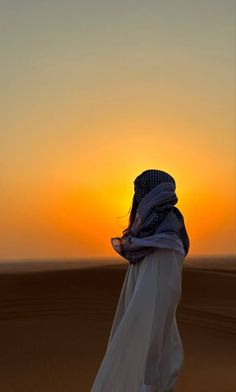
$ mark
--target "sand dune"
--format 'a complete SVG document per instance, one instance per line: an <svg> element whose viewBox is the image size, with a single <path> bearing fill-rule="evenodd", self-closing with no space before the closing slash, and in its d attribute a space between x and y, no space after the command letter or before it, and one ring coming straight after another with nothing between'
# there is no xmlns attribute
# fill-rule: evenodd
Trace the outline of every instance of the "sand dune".
<svg viewBox="0 0 236 392"><path fill-rule="evenodd" d="M0 387L2 392L53 392L88 392L104 353L114 313L127 267L127 263L111 264L104 266L97 264L87 269L73 264L71 268L60 268L29 271L21 267L20 271L2 269L0 275L0 342L1 346L0 367ZM236 381L234 369L236 362L236 340L235 287L236 275L233 270L221 271L207 270L185 266L183 272L182 298L177 311L177 319L185 350L185 360L184 369L179 381L177 392L230 392L236 389Z"/></svg>

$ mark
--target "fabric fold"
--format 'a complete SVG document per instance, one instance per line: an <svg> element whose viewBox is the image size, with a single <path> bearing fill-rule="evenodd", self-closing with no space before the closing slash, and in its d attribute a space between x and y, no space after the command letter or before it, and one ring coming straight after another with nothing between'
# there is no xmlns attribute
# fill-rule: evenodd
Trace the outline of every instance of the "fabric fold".
<svg viewBox="0 0 236 392"><path fill-rule="evenodd" d="M181 294L181 272L184 256L174 250L160 249L155 249L152 253L146 256L142 263L132 264L128 266L118 302L106 350L95 380L90 392L165 392L174 387L182 367L183 354L182 345L175 318L175 313Z"/></svg>

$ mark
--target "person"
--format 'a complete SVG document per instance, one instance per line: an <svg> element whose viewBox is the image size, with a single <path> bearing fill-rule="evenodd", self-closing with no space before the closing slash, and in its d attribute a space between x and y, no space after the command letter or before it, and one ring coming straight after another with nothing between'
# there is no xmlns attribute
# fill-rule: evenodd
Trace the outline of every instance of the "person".
<svg viewBox="0 0 236 392"><path fill-rule="evenodd" d="M184 350L176 319L176 310L181 297L182 289L182 269L185 256L188 254L190 243L183 216L179 209L174 205L179 201L175 192L176 186L174 178L165 171L152 169L143 171L134 181L134 193L128 226L123 232L122 237L114 237L110 240L115 251L129 262L113 321L105 353L90 392L170 392L175 391L177 380L182 370L184 359Z"/></svg>

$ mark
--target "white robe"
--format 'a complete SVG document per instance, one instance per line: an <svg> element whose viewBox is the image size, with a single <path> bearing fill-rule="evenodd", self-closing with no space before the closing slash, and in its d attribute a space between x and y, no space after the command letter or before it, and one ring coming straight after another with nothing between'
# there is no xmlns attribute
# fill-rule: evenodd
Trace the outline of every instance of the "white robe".
<svg viewBox="0 0 236 392"><path fill-rule="evenodd" d="M182 271L184 256L175 250L171 249L154 248L153 252L149 254L136 264L129 264L122 287L115 314L106 350L92 387L91 392L167 392L174 391L178 377L182 369L184 357L182 341L176 324L176 310L181 297L182 287Z"/></svg>

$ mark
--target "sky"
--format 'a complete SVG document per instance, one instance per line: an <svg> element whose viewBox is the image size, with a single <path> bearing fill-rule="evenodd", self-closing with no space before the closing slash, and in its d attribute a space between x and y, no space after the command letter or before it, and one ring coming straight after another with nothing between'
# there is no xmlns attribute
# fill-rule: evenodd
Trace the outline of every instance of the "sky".
<svg viewBox="0 0 236 392"><path fill-rule="evenodd" d="M0 128L0 259L72 257L118 257L111 246L110 237L122 236L122 230L127 226L133 193L133 181L143 170L156 169L167 171L176 179L177 206L183 214L190 241L189 255L236 254L235 231L236 226L235 119L235 2L231 0L161 0L85 0L0 0L0 34L1 50L0 95L1 105Z"/></svg>

